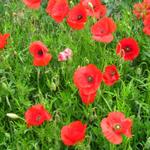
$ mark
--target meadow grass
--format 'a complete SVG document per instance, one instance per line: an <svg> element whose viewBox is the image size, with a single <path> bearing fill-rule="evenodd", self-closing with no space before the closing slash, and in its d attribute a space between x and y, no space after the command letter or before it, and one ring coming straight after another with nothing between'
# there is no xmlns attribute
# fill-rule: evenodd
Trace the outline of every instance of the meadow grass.
<svg viewBox="0 0 150 150"><path fill-rule="evenodd" d="M37 11L28 9L20 0L0 0L0 32L5 33L11 33L8 44L4 50L0 52L0 150L78 150L135 150L150 149L150 37L146 36L142 31L142 23L133 15L132 11L134 3L139 2L132 0L105 0L107 6L109 10L108 15L113 17L117 25L117 29L114 40L109 44L105 44L96 42L91 39L90 28L94 20L89 19L84 30L78 31L74 31L64 22L60 24L55 23L45 12L47 1L43 1L41 9ZM73 83L72 77L75 70L78 66L83 66L90 63L94 64L103 71L104 67L110 64L116 64L122 79L110 88L102 83L97 95L95 102L91 105L87 106L82 103L77 90ZM117 146L110 144L103 136L99 125L102 118L106 117L110 111L121 111L128 117L133 118L133 127L132 131L133 135L133 139L127 139L125 136L122 144ZM73 147L67 147L61 142L60 135L60 129L65 125L76 120L80 120L88 125L85 140ZM42 126L38 127L27 128L26 124L23 119L25 111L33 104L42 103L54 118L49 122L45 122ZM134 37L138 42L140 46L140 56L132 62L125 62L116 55L115 50L117 42L125 37ZM29 52L29 47L30 43L38 40L42 41L49 48L49 52L53 55L53 59L48 66L39 68L32 65L32 57ZM67 62L58 63L57 58L58 53L67 47L73 49L73 59ZM22 119L12 120L5 115L10 112L17 113ZM72 5L77 3L75 0Z"/></svg>

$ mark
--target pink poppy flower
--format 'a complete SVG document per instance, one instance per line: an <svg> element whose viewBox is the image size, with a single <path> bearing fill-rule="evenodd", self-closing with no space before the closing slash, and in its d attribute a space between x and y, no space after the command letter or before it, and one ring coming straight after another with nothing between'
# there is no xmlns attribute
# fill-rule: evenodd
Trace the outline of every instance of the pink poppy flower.
<svg viewBox="0 0 150 150"><path fill-rule="evenodd" d="M68 48L65 49L65 50L59 53L58 57L58 61L68 61L66 60L71 59L72 55L72 50Z"/></svg>

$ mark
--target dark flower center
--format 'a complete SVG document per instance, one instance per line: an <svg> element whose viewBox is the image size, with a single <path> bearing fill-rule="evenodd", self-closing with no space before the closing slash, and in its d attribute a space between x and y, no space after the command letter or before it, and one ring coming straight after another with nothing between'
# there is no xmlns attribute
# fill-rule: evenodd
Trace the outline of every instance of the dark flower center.
<svg viewBox="0 0 150 150"><path fill-rule="evenodd" d="M94 79L92 79L94 78L90 76L89 75L87 79L89 83L92 83Z"/></svg>
<svg viewBox="0 0 150 150"><path fill-rule="evenodd" d="M77 20L80 20L84 17L82 15L78 15L77 18Z"/></svg>
<svg viewBox="0 0 150 150"><path fill-rule="evenodd" d="M116 124L114 127L114 131L115 129L116 131L121 129L121 125L120 124Z"/></svg>
<svg viewBox="0 0 150 150"><path fill-rule="evenodd" d="M124 49L126 53L127 52L131 51L131 48L128 46L127 45Z"/></svg>
<svg viewBox="0 0 150 150"><path fill-rule="evenodd" d="M41 116L37 116L36 119L36 121L39 121L41 118Z"/></svg>
<svg viewBox="0 0 150 150"><path fill-rule="evenodd" d="M42 50L38 50L38 54L39 56L43 56L43 51Z"/></svg>
<svg viewBox="0 0 150 150"><path fill-rule="evenodd" d="M94 11L96 9L96 5L94 5L93 7Z"/></svg>
<svg viewBox="0 0 150 150"><path fill-rule="evenodd" d="M102 29L99 31L103 34L105 31Z"/></svg>
<svg viewBox="0 0 150 150"><path fill-rule="evenodd" d="M111 76L113 76L117 73L114 71L113 71L111 72Z"/></svg>

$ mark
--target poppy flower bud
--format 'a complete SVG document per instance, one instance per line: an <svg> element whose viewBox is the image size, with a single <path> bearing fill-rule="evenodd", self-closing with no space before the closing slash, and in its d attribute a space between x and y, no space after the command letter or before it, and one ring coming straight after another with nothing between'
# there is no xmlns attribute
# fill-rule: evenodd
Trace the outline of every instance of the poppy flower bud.
<svg viewBox="0 0 150 150"><path fill-rule="evenodd" d="M142 69L141 68L137 68L136 73L139 75L143 74L142 73Z"/></svg>
<svg viewBox="0 0 150 150"><path fill-rule="evenodd" d="M57 86L56 85L54 82L52 82L50 87L52 91L56 91Z"/></svg>
<svg viewBox="0 0 150 150"><path fill-rule="evenodd" d="M7 113L6 116L12 119L16 119L20 118L17 114L11 113Z"/></svg>
<svg viewBox="0 0 150 150"><path fill-rule="evenodd" d="M17 56L17 52L15 51L13 52L14 56Z"/></svg>
<svg viewBox="0 0 150 150"><path fill-rule="evenodd" d="M14 11L13 16L17 16L17 15Z"/></svg>
<svg viewBox="0 0 150 150"><path fill-rule="evenodd" d="M70 1L70 5L74 6L74 2L72 1Z"/></svg>
<svg viewBox="0 0 150 150"><path fill-rule="evenodd" d="M93 4L90 2L88 2L89 8L90 6L93 10Z"/></svg>

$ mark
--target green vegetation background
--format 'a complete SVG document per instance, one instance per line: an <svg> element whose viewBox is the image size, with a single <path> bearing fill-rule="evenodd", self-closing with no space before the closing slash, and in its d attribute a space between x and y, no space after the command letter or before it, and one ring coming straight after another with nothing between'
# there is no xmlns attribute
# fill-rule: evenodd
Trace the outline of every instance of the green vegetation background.
<svg viewBox="0 0 150 150"><path fill-rule="evenodd" d="M47 1L43 2L41 8L37 11L29 9L19 0L0 0L0 33L10 33L11 35L5 50L0 52L0 150L88 150L135 150L150 149L150 37L146 36L142 31L142 21L136 19L132 12L134 3L139 2L134 0L105 0L108 10L108 15L113 17L117 25L114 41L108 44L99 43L91 40L90 27L93 23L93 19L89 19L84 30L78 31L74 31L64 22L60 24L56 24L45 12ZM108 87L102 83L97 95L95 102L91 105L87 107L82 103L72 80L73 74L75 70L79 65L83 66L92 63L102 70L107 65L114 64L118 67L121 78L119 82L112 87ZM116 146L109 143L103 136L99 126L100 122L110 111L105 102L106 100L112 111L119 111L124 112L127 117L131 117L134 122L132 131L133 135L133 139L124 138L122 145ZM14 120L6 117L6 113L13 112L24 118L24 112L32 105L39 103L44 104L47 110L52 113L53 119L49 122L45 122L42 126L38 127L27 128L26 124L22 119ZM63 145L60 138L60 129L65 125L76 120L80 120L88 125L85 140L77 145L69 148ZM124 62L116 55L115 50L117 42L124 37L134 37L138 42L140 46L140 56L132 62ZM28 48L30 43L39 39L48 46L49 52L53 55L53 59L47 67L37 68L32 65L32 57L29 52ZM57 56L60 51L67 47L71 48L74 54L73 59L68 62L61 63L57 61ZM70 4L75 5L75 1Z"/></svg>

